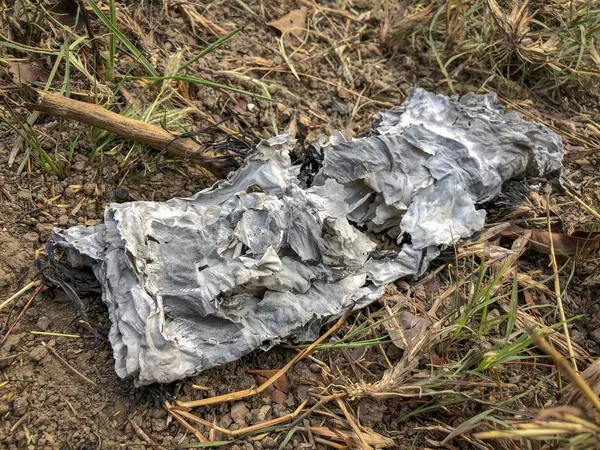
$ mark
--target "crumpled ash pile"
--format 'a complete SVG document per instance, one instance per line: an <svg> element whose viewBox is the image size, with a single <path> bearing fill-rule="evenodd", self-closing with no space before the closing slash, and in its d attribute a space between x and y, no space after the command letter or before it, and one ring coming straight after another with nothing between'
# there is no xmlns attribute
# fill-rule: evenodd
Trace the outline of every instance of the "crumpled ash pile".
<svg viewBox="0 0 600 450"><path fill-rule="evenodd" d="M505 113L495 95L466 95L459 100L415 89L403 106L379 113L369 137L347 140L338 134L315 146L323 160L309 187L300 179L300 166L291 164L290 155L297 142L285 134L262 142L240 168L215 185L189 198L175 198L165 202L138 201L107 206L103 225L54 230L53 239L66 250L71 266L90 266L102 286L111 321L110 337L119 377L133 377L137 385L171 382L237 359L258 348L266 350L285 339L312 341L323 325L351 309L359 309L381 298L385 285L404 277L420 277L442 248L483 229L486 212L476 205L493 200L507 180L560 172L564 150L560 137L542 124L523 121L516 113ZM395 244L382 249L382 236Z"/></svg>

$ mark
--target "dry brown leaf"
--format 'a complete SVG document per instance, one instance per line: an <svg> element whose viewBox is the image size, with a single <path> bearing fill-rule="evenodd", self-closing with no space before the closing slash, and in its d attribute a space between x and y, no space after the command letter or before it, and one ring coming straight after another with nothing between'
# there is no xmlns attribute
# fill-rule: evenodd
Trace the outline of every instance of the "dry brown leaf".
<svg viewBox="0 0 600 450"><path fill-rule="evenodd" d="M403 349L409 348L422 334L427 327L431 325L431 323L426 317L419 315L415 315L406 310L399 313L399 315L383 323L390 336L392 341L398 348Z"/></svg>
<svg viewBox="0 0 600 450"><path fill-rule="evenodd" d="M282 34L282 39L287 43L293 43L296 38L298 42L302 42L306 34L307 8L303 7L299 9L292 11L284 16L274 21L268 22L269 25L279 30Z"/></svg>
<svg viewBox="0 0 600 450"><path fill-rule="evenodd" d="M279 404L283 404L287 401L290 390L290 385L289 380L285 374L274 383L266 388L263 392L268 395L275 403ZM275 373L277 371L264 371L264 373L269 375L257 374L255 375L257 383L259 386L263 384L268 381L268 376L272 376L271 372Z"/></svg>
<svg viewBox="0 0 600 450"><path fill-rule="evenodd" d="M597 249L600 245L600 232L577 231L569 235L562 233L552 232L552 243L554 247L555 254L558 256L574 256L579 254L584 251ZM512 225L512 227L502 232L502 235L512 239L516 239L525 236L530 233L531 235L528 240L528 247L541 253L550 254L550 237L548 231L540 229L528 229L522 228L516 225Z"/></svg>
<svg viewBox="0 0 600 450"><path fill-rule="evenodd" d="M18 62L10 65L8 69L12 76L14 83L27 85L35 82L45 82L48 80L49 74L40 68L28 62Z"/></svg>
<svg viewBox="0 0 600 450"><path fill-rule="evenodd" d="M390 316L396 314L396 316L388 320L383 323L391 338L394 345L403 350L411 347L423 336L426 331L432 324L431 319L425 315L417 313L413 300L398 292L395 295L385 298L385 306Z"/></svg>
<svg viewBox="0 0 600 450"><path fill-rule="evenodd" d="M344 88L340 85L338 85L337 90L337 94L339 98L347 100L348 99L353 98L353 96L348 90Z"/></svg>
<svg viewBox="0 0 600 450"><path fill-rule="evenodd" d="M433 351L430 355L431 363L433 366L440 367L445 366L449 362L448 358L439 356L434 352Z"/></svg>

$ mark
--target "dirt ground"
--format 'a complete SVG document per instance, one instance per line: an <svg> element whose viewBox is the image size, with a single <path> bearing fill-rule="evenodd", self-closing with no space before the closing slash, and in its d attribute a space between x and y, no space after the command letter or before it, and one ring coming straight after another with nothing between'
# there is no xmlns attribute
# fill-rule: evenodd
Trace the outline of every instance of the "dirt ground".
<svg viewBox="0 0 600 450"><path fill-rule="evenodd" d="M303 144L341 130L354 137L367 132L377 111L402 102L412 87L419 86L441 93L450 92L437 68L413 54L389 55L378 43L379 30L385 18L384 10L374 9L370 1L319 2L330 9L322 10L305 1L247 2L253 14L233 0L198 9L212 25L201 26L179 7L128 2L119 4L138 25L127 32L153 63L162 69L167 55L185 46L188 57L215 40L214 25L229 30L243 25L243 32L196 63L197 75L261 94L251 82L231 75L232 70L246 68L237 74L268 78L277 106L257 102L257 108L247 108L249 98L204 87L189 88L188 99L198 111L192 115L195 129L220 122L257 140L291 128ZM152 448L147 439L165 447L198 442L157 403L154 391L136 389L116 376L110 345L77 321L77 310L62 293L46 291L37 295L0 350L0 441L5 449L133 449ZM0 143L0 302L5 300L38 276L33 263L54 227L100 223L106 203L133 200L161 200L193 194L211 183L195 164L169 162L158 169L146 170L154 151L130 165L123 154L97 156L88 132L78 141L70 168L64 176L52 175L31 163L17 172L25 154L21 153L8 165L16 136L5 124L1 124ZM231 431L290 413L307 397L308 388L318 384L321 370L318 362L308 359L299 363L288 374L290 391L279 404L270 395L258 395L244 401L204 408L201 416ZM394 448L430 448L443 439L437 420L413 417L400 421L413 405L399 400L380 402L363 400L351 404L362 420L362 424L395 441ZM267 353L260 352L167 388L181 400L223 394L257 385L251 369L279 369L296 354L293 349L279 348ZM572 327L572 339L593 356L600 354L600 309L593 280L586 279L586 283L574 284L568 307L570 314L586 313L588 317ZM307 5L310 19L318 22L322 37L302 47L294 63L295 76L278 49L280 33L266 23ZM578 181L597 187L598 153L572 144L568 164ZM66 153L53 117L42 117L34 127L48 148ZM287 432L252 436L229 446L233 449L279 448ZM569 224L590 223L569 197L558 196L552 201ZM109 327L106 309L99 298L86 299L90 321ZM535 114L568 131L573 116L531 108ZM31 290L2 312L0 325L11 322L30 300ZM313 448L314 442L297 432L283 448ZM512 380L525 386L537 382L525 372L514 375ZM225 137L213 129L199 137L206 143ZM343 354L321 355L324 360L355 358L354 350ZM306 418L314 426L328 423L325 415ZM31 332L67 333L81 337L51 336ZM441 413L449 424L454 412L450 407ZM459 441L439 448L457 448L468 443ZM600 202L599 194L592 189L591 199ZM122 60L119 66L126 71L130 61ZM464 83L461 92L478 88ZM550 398L539 391L535 400ZM192 384L204 386L205 390L193 390ZM59 361L62 357L78 374Z"/></svg>

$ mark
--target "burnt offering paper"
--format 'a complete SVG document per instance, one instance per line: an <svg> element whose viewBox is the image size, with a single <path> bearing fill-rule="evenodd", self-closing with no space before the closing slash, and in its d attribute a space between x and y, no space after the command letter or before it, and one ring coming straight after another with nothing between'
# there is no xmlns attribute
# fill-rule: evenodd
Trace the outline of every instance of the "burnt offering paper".
<svg viewBox="0 0 600 450"><path fill-rule="evenodd" d="M494 95L467 95L458 100L415 89L403 106L380 113L369 137L348 140L337 134L315 146L323 159L309 187L300 178L300 167L292 165L289 155L297 142L285 134L262 142L237 172L190 198L177 198L164 202L139 201L107 206L104 225L54 230L53 240L66 251L72 267L90 266L102 286L111 321L110 337L119 377L133 376L137 385L171 382L237 359L258 348L266 350L285 339L308 341L315 339L322 325L351 309L361 308L380 298L386 284L403 277L420 276L443 247L470 236L484 226L485 211L475 206L497 197L504 182L515 177L539 176L561 170L564 150L559 136L542 124L525 122L514 113L505 114ZM396 249L382 251L377 236L384 236L398 243Z"/></svg>

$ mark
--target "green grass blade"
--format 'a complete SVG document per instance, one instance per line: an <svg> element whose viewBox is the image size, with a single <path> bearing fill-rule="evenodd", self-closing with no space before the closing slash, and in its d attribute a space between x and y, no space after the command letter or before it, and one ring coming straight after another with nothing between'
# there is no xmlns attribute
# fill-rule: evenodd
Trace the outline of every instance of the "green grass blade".
<svg viewBox="0 0 600 450"><path fill-rule="evenodd" d="M276 102L274 100L262 95L256 94L249 91L228 86L215 82L197 77L184 75L177 75L175 76L170 76L166 77L162 76L138 77L130 76L125 77L125 79L132 80L141 80L158 81L171 80L180 81L203 85L209 87L216 89L220 89L233 92L255 98L271 102Z"/></svg>
<svg viewBox="0 0 600 450"><path fill-rule="evenodd" d="M222 45L228 41L243 29L239 28L230 32L213 43L211 44L179 68L178 72L184 71L196 62Z"/></svg>
<svg viewBox="0 0 600 450"><path fill-rule="evenodd" d="M94 0L86 0L87 3L101 21L123 44L137 59L153 77L157 77L159 74L149 61L146 58L116 26L111 19L107 17L104 13L96 4Z"/></svg>
<svg viewBox="0 0 600 450"><path fill-rule="evenodd" d="M107 73L108 79L112 79L114 72L114 61L116 50L116 38L115 33L111 30L109 34L108 49ZM115 0L109 0L109 19L116 29L116 11Z"/></svg>
<svg viewBox="0 0 600 450"><path fill-rule="evenodd" d="M59 51L53 50L44 50L29 46L20 44L10 41L4 40L0 40L0 46L26 53L30 52L35 54L48 55L55 56L59 54Z"/></svg>

